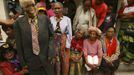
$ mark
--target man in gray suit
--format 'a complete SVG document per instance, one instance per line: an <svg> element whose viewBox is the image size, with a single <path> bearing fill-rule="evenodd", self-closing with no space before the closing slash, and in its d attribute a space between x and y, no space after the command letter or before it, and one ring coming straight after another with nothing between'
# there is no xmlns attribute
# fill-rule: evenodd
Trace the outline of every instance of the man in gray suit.
<svg viewBox="0 0 134 75"><path fill-rule="evenodd" d="M36 13L36 9L33 2L29 1L30 0L25 0L23 4L23 8L26 14L23 16L17 19L15 23L14 22L14 26L16 41L16 45L18 54L22 67L27 66L29 71L29 74L32 75L54 75L53 66L52 62L51 64L51 59L53 59L55 55L53 50L53 44L51 48L50 45L51 43L52 45L53 33L53 31L52 26L48 18L44 15L37 15Z"/></svg>

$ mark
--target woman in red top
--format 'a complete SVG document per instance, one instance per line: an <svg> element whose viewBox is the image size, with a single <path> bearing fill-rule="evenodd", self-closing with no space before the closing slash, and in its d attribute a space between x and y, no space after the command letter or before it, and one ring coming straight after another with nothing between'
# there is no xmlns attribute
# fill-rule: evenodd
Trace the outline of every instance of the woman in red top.
<svg viewBox="0 0 134 75"><path fill-rule="evenodd" d="M114 74L117 69L118 69L119 65L119 61L120 49L120 45L118 40L115 34L116 32L115 33L115 28L114 27L110 27L106 29L108 30L107 31L105 35L103 35L101 40L102 44L103 53L103 57L100 69L103 73L103 75L116 75Z"/></svg>
<svg viewBox="0 0 134 75"><path fill-rule="evenodd" d="M104 2L104 0L92 0L92 5L95 10L98 21L97 23L97 27L101 28L102 23L103 23L106 16L107 10L107 6Z"/></svg>
<svg viewBox="0 0 134 75"><path fill-rule="evenodd" d="M15 52L13 48L14 47L9 46L9 44L3 44L0 48L0 58L1 56L0 63L0 70L2 71L3 75L23 75L29 71L25 68L24 68L20 71L16 71L16 69L15 64L11 63L11 61L15 56Z"/></svg>
<svg viewBox="0 0 134 75"><path fill-rule="evenodd" d="M70 70L69 75L82 75L82 59L83 51L82 53L83 45L83 37L84 31L81 27L81 29L79 28L76 32L76 33L74 37L71 42L71 46L70 57Z"/></svg>

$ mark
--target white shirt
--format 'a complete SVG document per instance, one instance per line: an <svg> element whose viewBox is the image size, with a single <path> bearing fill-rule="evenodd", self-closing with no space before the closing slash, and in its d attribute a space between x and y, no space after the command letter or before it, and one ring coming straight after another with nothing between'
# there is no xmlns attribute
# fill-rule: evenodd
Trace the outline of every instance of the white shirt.
<svg viewBox="0 0 134 75"><path fill-rule="evenodd" d="M70 18L69 18L65 16L63 16L61 21L60 22L60 28L62 33L67 33L66 46L66 48L70 48L72 37L72 29L71 22ZM54 32L56 29L56 23L57 25L56 17L54 16L50 18L50 20L53 26Z"/></svg>
<svg viewBox="0 0 134 75"><path fill-rule="evenodd" d="M78 23L79 21L79 23L76 28L78 28L82 26L84 29L88 29L89 27L88 28L89 24L89 20L90 12L88 11L85 12L85 14L83 10L80 15L79 13Z"/></svg>
<svg viewBox="0 0 134 75"><path fill-rule="evenodd" d="M123 12L125 14L134 12L134 6L130 6L132 7L126 7Z"/></svg>

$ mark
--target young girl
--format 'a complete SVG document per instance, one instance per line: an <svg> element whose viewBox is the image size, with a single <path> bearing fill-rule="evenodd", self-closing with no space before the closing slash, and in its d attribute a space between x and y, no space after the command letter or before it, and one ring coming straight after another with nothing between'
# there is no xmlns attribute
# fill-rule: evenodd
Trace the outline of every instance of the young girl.
<svg viewBox="0 0 134 75"><path fill-rule="evenodd" d="M3 75L23 75L29 71L25 68L23 68L20 72L19 68L20 70L19 62L17 60L15 54L16 56L16 52L13 48L13 47L8 44L3 44L0 48L0 56L2 57L0 61L0 70L2 71Z"/></svg>
<svg viewBox="0 0 134 75"><path fill-rule="evenodd" d="M15 49L16 47L16 43L14 33L13 26L2 26L3 31L7 34L8 38L6 39L6 43L10 45Z"/></svg>
<svg viewBox="0 0 134 75"><path fill-rule="evenodd" d="M76 33L71 42L71 46L70 57L70 70L69 75L82 75L82 61L83 49L82 51L83 47L83 39L84 41L83 37L84 31L81 29L83 28L79 29L76 31Z"/></svg>

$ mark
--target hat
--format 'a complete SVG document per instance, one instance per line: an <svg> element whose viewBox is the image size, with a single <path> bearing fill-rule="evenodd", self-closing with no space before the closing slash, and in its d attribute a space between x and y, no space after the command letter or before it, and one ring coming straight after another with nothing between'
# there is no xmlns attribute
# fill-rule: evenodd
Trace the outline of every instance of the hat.
<svg viewBox="0 0 134 75"><path fill-rule="evenodd" d="M19 0L20 2L20 6L23 8L27 7L27 6L35 4L35 1L33 0Z"/></svg>
<svg viewBox="0 0 134 75"><path fill-rule="evenodd" d="M101 31L99 28L91 26L91 27L88 28L88 32L94 31L98 34L96 35L101 35L102 32Z"/></svg>
<svg viewBox="0 0 134 75"><path fill-rule="evenodd" d="M46 11L46 8L44 7L40 7L36 9L39 11L41 10Z"/></svg>

